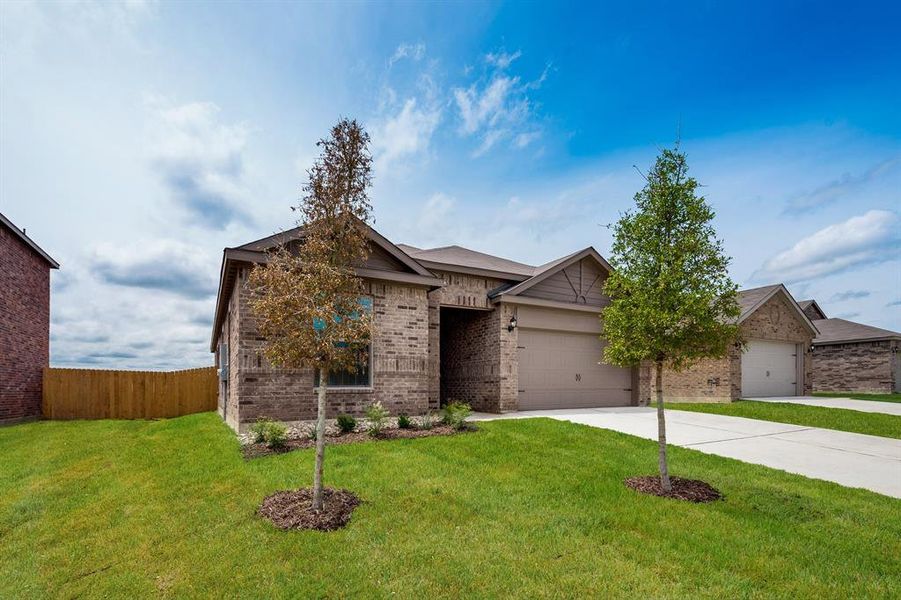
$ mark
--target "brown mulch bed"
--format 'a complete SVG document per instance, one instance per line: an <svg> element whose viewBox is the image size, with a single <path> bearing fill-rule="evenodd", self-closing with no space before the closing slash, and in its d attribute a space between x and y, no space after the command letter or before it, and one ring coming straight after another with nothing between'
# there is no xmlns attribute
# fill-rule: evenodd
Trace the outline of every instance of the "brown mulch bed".
<svg viewBox="0 0 901 600"><path fill-rule="evenodd" d="M377 440L407 439L437 436L446 436L475 431L475 426L471 425L462 430L456 430L446 425L437 425L429 429L386 429L377 437L373 437L367 432L356 431L344 434L326 436L326 445L333 445L349 444ZM249 459L299 450L313 448L316 440L308 438L289 439L284 447L276 449L271 448L263 443L246 444L242 448L242 453L245 459Z"/></svg>
<svg viewBox="0 0 901 600"><path fill-rule="evenodd" d="M704 481L671 477L672 491L667 493L662 490L660 477L656 475L627 478L624 482L626 486L641 493L663 497L667 497L697 503L711 502L723 498L721 493Z"/></svg>
<svg viewBox="0 0 901 600"><path fill-rule="evenodd" d="M266 497L258 510L259 515L271 521L277 528L285 530L294 529L308 529L324 531L330 531L342 528L349 522L353 511L362 501L353 493L345 489L323 488L323 509L319 511L312 510L313 492L311 488L296 489L276 492Z"/></svg>

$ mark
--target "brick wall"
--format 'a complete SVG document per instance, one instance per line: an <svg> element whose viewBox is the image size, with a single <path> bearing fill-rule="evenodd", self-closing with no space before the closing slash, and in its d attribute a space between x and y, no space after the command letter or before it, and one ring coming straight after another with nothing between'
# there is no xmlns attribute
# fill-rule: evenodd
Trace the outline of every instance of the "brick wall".
<svg viewBox="0 0 901 600"><path fill-rule="evenodd" d="M664 398L668 401L679 402L730 402L741 397L741 352L733 347L726 358L720 359L706 359L681 372L665 369L663 375ZM804 394L810 394L812 377L809 347L813 336L804 325L797 313L781 294L777 294L757 310L742 323L741 332L745 340L756 339L795 342L804 348ZM655 400L654 368L650 365L645 365L640 369L639 382L639 403L647 403Z"/></svg>
<svg viewBox="0 0 901 600"><path fill-rule="evenodd" d="M482 322L484 336L479 342L477 355L464 347L468 345L462 332L455 336L452 329L444 328L457 341L453 345L441 340L442 328L441 324L442 314L441 307L458 307L495 310L488 297L488 292L504 284L504 280L473 275L438 271L432 272L443 281L444 286L429 293L429 403L433 409L438 408L442 398L446 401L451 398L470 403L477 410L490 410L481 406L500 406L500 365L497 350L500 338L492 332L497 331L497 322ZM442 363L442 348L456 347L459 343L463 352L484 357L464 359L471 365L478 365L479 373L494 372L492 376L481 374L476 378L465 378L461 370L459 357L451 357L451 366L444 365L444 370L451 373L455 380L446 386L441 383Z"/></svg>
<svg viewBox="0 0 901 600"><path fill-rule="evenodd" d="M897 361L893 348L897 350L898 342L888 341L880 341L817 346L811 355L813 392L845 392L890 393L897 388L898 367L893 368L893 361Z"/></svg>
<svg viewBox="0 0 901 600"><path fill-rule="evenodd" d="M330 389L327 395L327 414L330 419L340 413L361 415L372 402L380 401L393 414L404 412L412 415L425 413L429 405L428 353L429 347L429 321L427 292L425 288L367 281L366 291L373 301L372 387L357 389ZM312 369L281 369L272 367L261 352L265 341L259 334L256 318L248 306L249 292L246 285L248 269L240 269L233 295L236 305L230 308L229 321L237 311L230 347L234 349L228 395L235 394L237 419L229 425L235 428L264 416L283 421L313 420L316 415L316 395Z"/></svg>
<svg viewBox="0 0 901 600"><path fill-rule="evenodd" d="M21 420L41 416L42 369L49 365L49 265L21 240L4 227L0 226L0 422Z"/></svg>

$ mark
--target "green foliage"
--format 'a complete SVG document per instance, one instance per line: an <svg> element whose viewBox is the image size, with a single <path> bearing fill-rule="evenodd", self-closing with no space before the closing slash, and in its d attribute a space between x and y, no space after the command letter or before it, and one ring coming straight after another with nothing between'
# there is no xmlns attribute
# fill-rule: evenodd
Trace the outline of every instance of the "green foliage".
<svg viewBox="0 0 901 600"><path fill-rule="evenodd" d="M623 215L614 228L614 239L610 260L614 269L604 288L611 302L602 312L604 336L608 343L604 355L607 362L622 366L633 366L645 361L660 361L677 371L702 358L723 357L738 339L739 331L736 321L739 314L736 285L730 279L727 270L730 260L724 254L722 242L716 237L712 223L714 212L702 196L697 195L698 182L688 175L686 157L677 148L663 151L647 177L647 184L635 197L637 209Z"/></svg>
<svg viewBox="0 0 901 600"><path fill-rule="evenodd" d="M409 429L413 426L410 418L406 413L402 413L398 415L397 422L398 428L403 429Z"/></svg>
<svg viewBox="0 0 901 600"><path fill-rule="evenodd" d="M342 433L349 433L354 431L357 425L357 422L355 418L349 415L345 414L340 414L337 418L337 424L339 428Z"/></svg>
<svg viewBox="0 0 901 600"><path fill-rule="evenodd" d="M419 428L425 430L429 430L433 428L434 424L434 416L431 410L429 410L421 417L420 421Z"/></svg>
<svg viewBox="0 0 901 600"><path fill-rule="evenodd" d="M270 418L261 417L252 425L250 430L254 437L254 443L264 443L271 448L281 448L285 446L287 442L287 429L285 425Z"/></svg>
<svg viewBox="0 0 901 600"><path fill-rule="evenodd" d="M443 413L443 422L457 430L463 430L466 426L466 420L472 413L471 407L467 404L454 401L445 406Z"/></svg>
<svg viewBox="0 0 901 600"><path fill-rule="evenodd" d="M375 402L366 409L366 417L368 421L368 431L371 436L375 437L379 436L385 427L388 418L390 414L387 409L382 406L381 402Z"/></svg>

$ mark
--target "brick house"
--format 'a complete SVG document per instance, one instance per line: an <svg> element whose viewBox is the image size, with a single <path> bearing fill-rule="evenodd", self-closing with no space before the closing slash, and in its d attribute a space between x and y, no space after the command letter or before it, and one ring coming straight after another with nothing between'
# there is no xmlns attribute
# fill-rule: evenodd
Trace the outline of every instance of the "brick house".
<svg viewBox="0 0 901 600"><path fill-rule="evenodd" d="M598 314L606 302L601 288L611 267L592 247L537 267L457 247L426 249L394 244L370 228L370 258L358 269L373 305L373 337L369 360L357 376L330 374L328 416L342 413L361 414L373 401L380 401L393 413L421 414L453 399L468 402L475 410L498 412L520 409L577 406L624 405L637 403L637 372L597 363L603 351ZM308 369L275 369L260 352L263 342L248 304L247 276L253 265L265 263L267 250L279 244L299 243L299 228L224 250L211 346L221 371L219 411L235 430L263 415L289 422L315 418L316 373Z"/></svg>
<svg viewBox="0 0 901 600"><path fill-rule="evenodd" d="M20 229L0 213L0 423L10 423L40 417L41 411L43 368L49 365L50 270L59 268L58 264Z"/></svg>
<svg viewBox="0 0 901 600"><path fill-rule="evenodd" d="M807 300L799 303L820 332L813 341L812 365L813 391L828 392L901 393L901 355L898 350L901 345L901 333L875 327L838 318L829 318L814 300Z"/></svg>
<svg viewBox="0 0 901 600"><path fill-rule="evenodd" d="M816 327L784 286L779 284L739 291L738 298L741 311L739 319L741 335L746 342L746 348L733 347L726 358L704 360L681 372L664 371L663 382L665 400L677 402L730 402L743 397L778 397L810 394L812 387L811 344L817 332ZM653 367L641 371L641 394L643 398L654 398Z"/></svg>
<svg viewBox="0 0 901 600"><path fill-rule="evenodd" d="M624 369L601 362L604 346L600 312L608 302L602 289L611 267L591 246L538 267L455 246L427 249L394 244L370 228L370 258L358 269L373 305L373 338L368 361L356 375L330 374L327 415L360 414L377 399L392 413L421 414L453 400L468 402L476 411L503 412L518 410L634 405L647 403L651 391L649 369ZM236 430L264 415L287 422L314 419L317 378L311 369L274 369L260 352L263 342L248 304L247 276L253 265L265 263L267 250L279 244L299 243L299 228L224 250L211 346L221 371L219 413ZM776 361L773 371L789 368L779 362L787 349L804 357L798 393L806 390L806 354L815 331L783 286L773 286L762 294L750 289L742 295L749 308L743 314L743 326L757 341L751 356L761 362ZM679 396L736 398L741 390L741 355L735 355L673 385ZM746 369L757 374L759 364Z"/></svg>

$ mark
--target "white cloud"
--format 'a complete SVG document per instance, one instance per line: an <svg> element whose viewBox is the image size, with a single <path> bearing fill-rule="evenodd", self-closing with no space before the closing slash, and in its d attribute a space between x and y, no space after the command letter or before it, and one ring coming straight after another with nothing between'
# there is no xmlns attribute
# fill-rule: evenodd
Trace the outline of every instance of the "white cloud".
<svg viewBox="0 0 901 600"><path fill-rule="evenodd" d="M885 210L872 210L862 215L853 217L843 222L828 226L799 241L789 249L778 254L764 263L763 267L754 274L753 279L759 282L793 282L809 280L845 271L855 267L860 267L898 258L901 241L898 214Z"/></svg>
<svg viewBox="0 0 901 600"><path fill-rule="evenodd" d="M414 61L418 61L422 59L425 54L426 49L425 44L420 42L415 44L401 43L396 49L389 61L389 68L399 61L405 58L409 58Z"/></svg>
<svg viewBox="0 0 901 600"><path fill-rule="evenodd" d="M500 51L496 53L488 53L484 56L487 63L501 69L506 69L517 59L523 54L519 50L513 53L507 53L503 51Z"/></svg>
<svg viewBox="0 0 901 600"><path fill-rule="evenodd" d="M164 101L154 99L149 102L153 110L152 143L152 161L158 175L193 222L207 227L222 229L234 220L249 218L241 205L249 199L245 169L245 154L250 128L244 123L223 123L220 119L220 108L212 102L194 102L176 106L167 105Z"/></svg>
<svg viewBox="0 0 901 600"><path fill-rule="evenodd" d="M421 231L435 231L446 227L450 216L456 206L456 199L439 192L431 196L421 210L417 223L417 229Z"/></svg>
<svg viewBox="0 0 901 600"><path fill-rule="evenodd" d="M400 159L420 154L428 150L430 141L440 121L441 109L436 105L420 106L419 98L411 97L406 100L398 112L377 123L372 131L373 145L377 163L376 168L380 174L388 170L390 165Z"/></svg>
<svg viewBox="0 0 901 600"><path fill-rule="evenodd" d="M472 83L466 87L457 87L452 90L453 100L461 120L460 135L476 137L479 143L472 155L478 157L483 155L503 141L508 139L510 147L522 150L541 135L541 129L535 122L534 106L529 96L530 92L539 88L545 80L550 66L546 67L539 80L523 83L521 77L503 72L521 53L511 54L487 54L486 61L497 67L488 78Z"/></svg>

